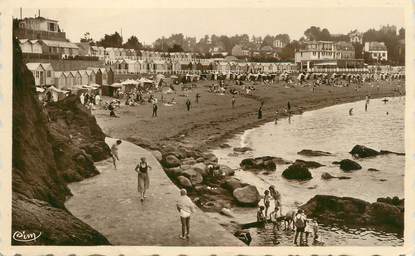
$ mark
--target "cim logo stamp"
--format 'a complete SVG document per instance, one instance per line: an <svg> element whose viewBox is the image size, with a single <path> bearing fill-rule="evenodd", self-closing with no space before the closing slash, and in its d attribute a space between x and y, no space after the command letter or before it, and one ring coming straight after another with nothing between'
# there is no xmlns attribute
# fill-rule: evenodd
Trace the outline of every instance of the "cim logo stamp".
<svg viewBox="0 0 415 256"><path fill-rule="evenodd" d="M30 233L26 233L26 231L15 231L12 236L15 241L23 242L27 242L34 241L40 237L42 233L40 231L39 234L37 234L34 232Z"/></svg>

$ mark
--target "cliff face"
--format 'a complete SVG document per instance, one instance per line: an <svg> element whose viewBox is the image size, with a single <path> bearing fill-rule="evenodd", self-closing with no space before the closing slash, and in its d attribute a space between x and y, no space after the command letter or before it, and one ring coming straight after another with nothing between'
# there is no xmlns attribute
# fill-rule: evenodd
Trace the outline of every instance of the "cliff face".
<svg viewBox="0 0 415 256"><path fill-rule="evenodd" d="M88 113L80 104L74 104L77 100L75 96L70 98L64 102L53 104L45 110L38 101L36 95L34 82L32 74L21 61L21 51L15 40L14 45L13 84L13 133L12 188L13 197L12 210L12 232L43 233L37 240L29 242L20 242L13 240L13 244L84 245L96 245L109 244L106 238L90 227L69 213L64 206L65 199L71 195L66 183L79 180L98 174L92 160L101 160L109 157L109 149L104 140L104 135L96 123L95 118Z"/></svg>

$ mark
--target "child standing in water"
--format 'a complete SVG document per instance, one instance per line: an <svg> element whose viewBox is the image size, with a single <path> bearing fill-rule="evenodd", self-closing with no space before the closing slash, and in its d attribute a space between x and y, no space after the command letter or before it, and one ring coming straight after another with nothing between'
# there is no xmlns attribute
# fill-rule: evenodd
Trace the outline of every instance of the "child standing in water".
<svg viewBox="0 0 415 256"><path fill-rule="evenodd" d="M270 197L268 189L267 191L266 189L264 193L264 197L263 201L264 199L265 213L265 218L267 219L268 214L268 210L270 206Z"/></svg>

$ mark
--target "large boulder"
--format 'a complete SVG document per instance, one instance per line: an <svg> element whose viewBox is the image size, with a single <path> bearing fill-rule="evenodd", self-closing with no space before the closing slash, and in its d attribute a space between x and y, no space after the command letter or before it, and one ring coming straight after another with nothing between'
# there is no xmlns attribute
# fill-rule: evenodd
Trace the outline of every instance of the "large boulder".
<svg viewBox="0 0 415 256"><path fill-rule="evenodd" d="M246 185L239 180L239 179L233 177L231 178L226 179L224 183L223 182L223 187L229 191L229 192L233 193L234 190L242 187Z"/></svg>
<svg viewBox="0 0 415 256"><path fill-rule="evenodd" d="M154 157L160 162L162 161L162 153L160 151L156 150L152 150L151 152Z"/></svg>
<svg viewBox="0 0 415 256"><path fill-rule="evenodd" d="M371 215L370 222L376 225L386 225L395 227L401 229L403 229L404 225L404 215L400 208L390 204L380 202L376 202L371 204L368 210L368 215Z"/></svg>
<svg viewBox="0 0 415 256"><path fill-rule="evenodd" d="M198 172L192 169L187 169L189 170L184 170L182 173L182 175L189 179L193 185L195 185L199 184L203 182L203 176Z"/></svg>
<svg viewBox="0 0 415 256"><path fill-rule="evenodd" d="M355 145L351 151L350 150L350 154L351 154L356 157L363 158L377 156L381 153L375 150L362 145Z"/></svg>
<svg viewBox="0 0 415 256"><path fill-rule="evenodd" d="M196 163L192 165L192 169L196 171L202 175L203 177L207 176L207 168L205 164L203 163Z"/></svg>
<svg viewBox="0 0 415 256"><path fill-rule="evenodd" d="M181 175L182 175L183 169L180 167L176 167L172 168L166 168L164 169L166 174L170 177L177 177Z"/></svg>
<svg viewBox="0 0 415 256"><path fill-rule="evenodd" d="M354 161L349 159L344 159L339 162L340 166L341 169L345 171L349 171L362 169L361 165Z"/></svg>
<svg viewBox="0 0 415 256"><path fill-rule="evenodd" d="M295 164L295 163L291 165L288 168L283 171L282 176L287 179L300 180L307 180L312 179L312 176L310 171L304 166L300 164Z"/></svg>
<svg viewBox="0 0 415 256"><path fill-rule="evenodd" d="M177 167L181 165L181 161L179 160L177 156L173 155L168 155L163 159L162 164L163 166L169 168Z"/></svg>
<svg viewBox="0 0 415 256"><path fill-rule="evenodd" d="M252 185L248 185L241 188L238 188L233 191L233 195L234 197L240 205L245 206L257 206L257 205L261 199L261 197L256 187Z"/></svg>
<svg viewBox="0 0 415 256"><path fill-rule="evenodd" d="M324 165L314 161L307 161L298 159L293 163L297 164L302 165L307 168L313 169L314 168L318 168L324 166Z"/></svg>
<svg viewBox="0 0 415 256"><path fill-rule="evenodd" d="M186 158L181 161L182 163L182 165L193 165L197 163L197 161L195 159L191 158Z"/></svg>
<svg viewBox="0 0 415 256"><path fill-rule="evenodd" d="M327 152L316 150L304 149L296 153L300 155L313 157L314 156L330 156L333 154L329 152Z"/></svg>
<svg viewBox="0 0 415 256"><path fill-rule="evenodd" d="M210 163L216 163L218 162L218 158L212 153L205 153L201 156L205 159L205 162Z"/></svg>
<svg viewBox="0 0 415 256"><path fill-rule="evenodd" d="M179 176L178 175L177 180L179 184L182 188L191 188L192 186L192 185L191 181L187 178L183 176Z"/></svg>

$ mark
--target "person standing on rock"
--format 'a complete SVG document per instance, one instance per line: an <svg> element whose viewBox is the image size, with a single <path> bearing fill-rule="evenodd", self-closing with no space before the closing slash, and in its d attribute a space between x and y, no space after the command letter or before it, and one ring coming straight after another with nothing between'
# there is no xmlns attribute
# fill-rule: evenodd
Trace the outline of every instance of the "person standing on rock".
<svg viewBox="0 0 415 256"><path fill-rule="evenodd" d="M115 168L115 170L116 168L117 170L116 161L120 161L118 155L118 147L122 142L121 140L117 140L111 147L111 155L113 160L113 164Z"/></svg>
<svg viewBox="0 0 415 256"><path fill-rule="evenodd" d="M140 193L141 197L140 201L144 201L144 198L146 198L146 194L145 196L146 191L149 187L149 179L148 170L152 167L148 165L145 157L141 157L141 159L140 163L136 166L135 171L137 172L138 176L138 185L137 183L138 192Z"/></svg>
<svg viewBox="0 0 415 256"><path fill-rule="evenodd" d="M189 197L187 196L187 192L185 189L181 189L180 192L180 197L177 202L176 206L180 216L182 230L182 234L179 237L182 239L189 239L190 235L190 218L191 214L195 212L195 207L193 203Z"/></svg>

